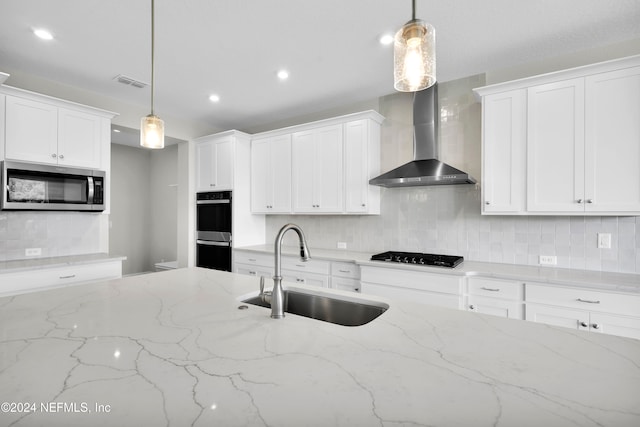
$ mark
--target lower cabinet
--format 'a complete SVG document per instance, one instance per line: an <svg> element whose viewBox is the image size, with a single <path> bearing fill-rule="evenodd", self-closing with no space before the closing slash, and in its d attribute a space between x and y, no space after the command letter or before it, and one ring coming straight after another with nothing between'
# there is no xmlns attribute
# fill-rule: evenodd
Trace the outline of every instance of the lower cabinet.
<svg viewBox="0 0 640 427"><path fill-rule="evenodd" d="M527 283L526 320L575 329L609 334L640 339L640 296L607 292L576 288L568 288Z"/></svg>
<svg viewBox="0 0 640 427"><path fill-rule="evenodd" d="M122 260L116 260L96 263L70 265L62 267L41 268L32 270L0 274L0 296L7 296L48 289L51 289L73 285L83 284L103 280L122 278Z"/></svg>
<svg viewBox="0 0 640 427"><path fill-rule="evenodd" d="M501 317L524 320L524 284L520 282L507 280L493 279L471 276L467 280L466 310Z"/></svg>
<svg viewBox="0 0 640 427"><path fill-rule="evenodd" d="M427 272L365 266L361 266L361 293L366 294L392 298L401 300L457 309L462 308L462 283L463 277L451 275Z"/></svg>

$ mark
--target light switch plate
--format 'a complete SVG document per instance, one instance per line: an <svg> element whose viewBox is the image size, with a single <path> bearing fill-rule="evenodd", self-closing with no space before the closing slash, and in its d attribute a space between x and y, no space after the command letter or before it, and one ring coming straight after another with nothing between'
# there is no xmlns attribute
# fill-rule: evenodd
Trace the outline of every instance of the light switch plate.
<svg viewBox="0 0 640 427"><path fill-rule="evenodd" d="M40 256L42 252L41 249L42 248L26 248L25 251L25 256Z"/></svg>
<svg viewBox="0 0 640 427"><path fill-rule="evenodd" d="M337 242L337 249L347 249L347 243L345 242Z"/></svg>

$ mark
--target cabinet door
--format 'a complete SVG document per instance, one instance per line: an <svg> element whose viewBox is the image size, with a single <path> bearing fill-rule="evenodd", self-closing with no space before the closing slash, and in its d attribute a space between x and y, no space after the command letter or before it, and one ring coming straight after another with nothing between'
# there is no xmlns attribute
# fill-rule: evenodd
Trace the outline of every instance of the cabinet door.
<svg viewBox="0 0 640 427"><path fill-rule="evenodd" d="M102 126L102 118L91 114L60 108L58 111L58 164L62 165L77 166L91 168L101 168Z"/></svg>
<svg viewBox="0 0 640 427"><path fill-rule="evenodd" d="M289 134L275 137L252 140L251 146L251 199L252 213L289 213L291 209L291 138Z"/></svg>
<svg viewBox="0 0 640 427"><path fill-rule="evenodd" d="M291 185L292 181L291 172L291 135L284 135L272 139L269 144L269 158L268 183L270 187L268 191L271 208L269 210L270 213L290 213L292 204L291 201Z"/></svg>
<svg viewBox="0 0 640 427"><path fill-rule="evenodd" d="M584 212L584 79L580 78L532 87L528 89L527 199L527 210L534 212Z"/></svg>
<svg viewBox="0 0 640 427"><path fill-rule="evenodd" d="M614 335L633 338L640 339L640 318L636 317L630 317L598 313L591 313L590 320L590 331L599 332Z"/></svg>
<svg viewBox="0 0 640 427"><path fill-rule="evenodd" d="M292 138L293 178L292 184L294 213L339 213L343 212L342 185L343 166L342 161L343 152L342 139L342 125L336 125L302 132L294 133Z"/></svg>
<svg viewBox="0 0 640 427"><path fill-rule="evenodd" d="M215 142L215 178L216 190L233 190L233 168L234 162L233 137L227 137L223 139Z"/></svg>
<svg viewBox="0 0 640 427"><path fill-rule="evenodd" d="M360 281L357 279L352 279L340 277L332 276L331 279L331 288L345 291L356 292L360 292Z"/></svg>
<svg viewBox="0 0 640 427"><path fill-rule="evenodd" d="M482 213L513 213L525 211L526 190L525 186L527 122L526 113L526 89L522 89L483 97L483 137L482 144L483 154L482 181L483 203Z"/></svg>
<svg viewBox="0 0 640 427"><path fill-rule="evenodd" d="M269 139L262 139L251 141L251 210L255 213L268 213L272 199L271 188L271 175L269 172L269 164L270 154Z"/></svg>
<svg viewBox="0 0 640 427"><path fill-rule="evenodd" d="M437 306L447 308L460 309L460 297L457 295L424 291L402 287L386 285L361 281L361 293L368 295L374 295L403 301Z"/></svg>
<svg viewBox="0 0 640 427"><path fill-rule="evenodd" d="M214 168L215 160L215 145L214 141L209 141L196 144L196 163L197 167L196 176L196 191L215 191L215 172Z"/></svg>
<svg viewBox="0 0 640 427"><path fill-rule="evenodd" d="M577 310L559 307L550 306L527 303L525 309L525 316L526 320L551 325L565 327L577 330L589 330L589 323L590 319L588 311Z"/></svg>
<svg viewBox="0 0 640 427"><path fill-rule="evenodd" d="M640 211L640 66L622 70L594 75L586 78L585 148L585 209L589 212L618 212L622 214Z"/></svg>
<svg viewBox="0 0 640 427"><path fill-rule="evenodd" d="M57 164L58 110L55 106L11 96L6 96L5 155L7 159L11 159L46 163Z"/></svg>
<svg viewBox="0 0 640 427"><path fill-rule="evenodd" d="M345 211L348 213L364 213L368 212L369 200L369 158L368 147L369 143L368 120L359 120L344 124L344 180L345 202Z"/></svg>

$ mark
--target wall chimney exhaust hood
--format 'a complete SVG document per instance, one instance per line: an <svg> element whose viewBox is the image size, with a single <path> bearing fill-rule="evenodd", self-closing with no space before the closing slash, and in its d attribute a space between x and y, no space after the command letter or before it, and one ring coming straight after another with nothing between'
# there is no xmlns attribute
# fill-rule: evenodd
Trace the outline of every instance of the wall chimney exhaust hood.
<svg viewBox="0 0 640 427"><path fill-rule="evenodd" d="M439 123L439 114L437 88L437 83L426 89L414 93L413 110L414 136L414 160L379 176L370 180L368 184L391 188L396 187L466 184L475 184L476 180L468 174L438 160L437 142Z"/></svg>

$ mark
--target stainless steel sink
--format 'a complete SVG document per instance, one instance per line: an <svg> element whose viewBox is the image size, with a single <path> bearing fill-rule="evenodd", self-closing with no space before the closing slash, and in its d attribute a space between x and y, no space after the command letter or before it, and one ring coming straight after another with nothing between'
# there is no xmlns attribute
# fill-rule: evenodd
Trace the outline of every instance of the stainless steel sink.
<svg viewBox="0 0 640 427"><path fill-rule="evenodd" d="M363 302L334 298L328 296L289 290L284 290L284 312L345 326L360 326L368 323L375 319L385 312L390 307L386 304L371 301ZM243 300L244 303L270 308L271 307L269 302L264 301L262 296L260 295Z"/></svg>

